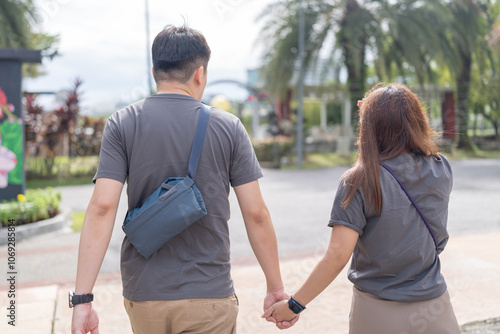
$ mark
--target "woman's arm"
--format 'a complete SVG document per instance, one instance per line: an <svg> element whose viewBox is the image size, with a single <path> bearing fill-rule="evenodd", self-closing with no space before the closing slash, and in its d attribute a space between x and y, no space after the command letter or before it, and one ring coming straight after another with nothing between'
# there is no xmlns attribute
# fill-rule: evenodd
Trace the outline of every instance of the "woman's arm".
<svg viewBox="0 0 500 334"><path fill-rule="evenodd" d="M351 257L359 235L356 231L347 227L340 225L336 225L332 229L329 245L323 257L315 267L306 281L298 291L292 296L296 301L304 306L314 299L318 295L331 283L342 270ZM287 300L275 304L264 313L263 317L273 316L278 322L292 319L297 316L289 309Z"/></svg>

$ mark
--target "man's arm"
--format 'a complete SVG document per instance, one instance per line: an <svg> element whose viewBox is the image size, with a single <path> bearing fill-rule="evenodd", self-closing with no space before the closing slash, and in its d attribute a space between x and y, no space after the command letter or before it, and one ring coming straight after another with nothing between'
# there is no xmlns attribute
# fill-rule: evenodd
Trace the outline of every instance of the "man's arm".
<svg viewBox="0 0 500 334"><path fill-rule="evenodd" d="M266 277L267 293L264 303L264 310L268 309L276 302L284 299L288 299L289 295L285 294L280 271L277 241L274 229L270 215L261 193L258 180L234 187L244 221L250 243L254 253ZM287 328L293 325L299 319L297 318L292 321L280 325L280 327ZM273 321L272 316L268 320Z"/></svg>
<svg viewBox="0 0 500 334"><path fill-rule="evenodd" d="M111 237L121 194L123 187L123 183L115 180L104 178L98 178L96 182L92 196L86 212L83 225L80 239L75 294L84 294L91 293L108 247ZM86 333L92 330L92 333L98 333L97 326L98 322L97 315L92 308L90 303L76 305L73 312L72 333Z"/></svg>
<svg viewBox="0 0 500 334"><path fill-rule="evenodd" d="M242 214L250 243L257 259L266 277L267 288L268 292L276 291L284 288L283 285L279 266L278 247L274 229L270 215L261 193L258 181L257 180L235 187L234 188Z"/></svg>

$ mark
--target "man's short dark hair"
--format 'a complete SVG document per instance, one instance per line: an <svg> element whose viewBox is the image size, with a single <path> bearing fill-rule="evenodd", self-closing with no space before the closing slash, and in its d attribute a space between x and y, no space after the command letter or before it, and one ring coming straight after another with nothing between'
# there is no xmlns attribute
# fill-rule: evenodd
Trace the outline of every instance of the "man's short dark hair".
<svg viewBox="0 0 500 334"><path fill-rule="evenodd" d="M211 52L204 36L199 32L186 26L178 27L170 25L164 28L155 38L152 47L152 56L155 82L170 80L186 83L190 79L194 72L199 66L203 66L206 71Z"/></svg>

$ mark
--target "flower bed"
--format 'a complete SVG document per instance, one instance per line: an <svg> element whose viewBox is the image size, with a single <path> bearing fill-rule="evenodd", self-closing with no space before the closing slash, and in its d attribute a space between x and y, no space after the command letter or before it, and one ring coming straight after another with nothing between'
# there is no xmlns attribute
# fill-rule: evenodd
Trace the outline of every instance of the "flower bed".
<svg viewBox="0 0 500 334"><path fill-rule="evenodd" d="M27 224L51 218L57 215L60 211L61 193L50 188L44 189L31 189L26 192L26 195L18 194L18 199L10 202L5 201L0 204L0 218L1 226L3 227L8 225L10 220L15 220L17 225Z"/></svg>

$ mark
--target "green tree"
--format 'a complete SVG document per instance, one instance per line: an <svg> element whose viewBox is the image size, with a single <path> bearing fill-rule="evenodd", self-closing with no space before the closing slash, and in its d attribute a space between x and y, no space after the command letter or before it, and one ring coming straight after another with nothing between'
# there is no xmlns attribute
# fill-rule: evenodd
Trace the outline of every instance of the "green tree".
<svg viewBox="0 0 500 334"><path fill-rule="evenodd" d="M445 28L446 24L451 18L450 12L442 1L428 1L405 0L401 1L376 1L377 9L373 11L376 24L373 32L376 33L371 46L372 52L376 53L373 64L378 81L401 81L406 84L415 84L434 83L438 81L436 58L444 58L453 59L453 50L449 42L435 31Z"/></svg>
<svg viewBox="0 0 500 334"><path fill-rule="evenodd" d="M490 122L494 129L495 137L499 138L500 116L500 97L498 93L500 90L500 31L500 17L498 17L496 22L491 25L491 31L489 35L489 45L490 49L486 48L481 54L485 57L474 57L473 67L471 73L471 88L470 92L471 108L476 116L475 120L477 120L477 115L481 115ZM497 16L500 8L494 6L490 8L491 17ZM475 121L474 126L474 131L478 127Z"/></svg>
<svg viewBox="0 0 500 334"><path fill-rule="evenodd" d="M22 48L42 50L45 54L52 55L56 54L54 47L58 41L58 36L56 36L35 32L37 21L37 17L36 8L32 0L0 0L0 48ZM22 68L25 76L35 77L42 74L39 65L27 64Z"/></svg>
<svg viewBox="0 0 500 334"><path fill-rule="evenodd" d="M341 0L320 1L316 0L305 0L305 61L306 69L315 65L321 51L331 55L330 62L341 61L347 71L347 85L353 105L362 97L367 79L368 66L373 65L374 81L399 81L412 84L436 83L441 80L440 75L445 74L453 80L456 88L458 129L457 147L469 149L473 146L468 134L470 107L471 68L476 68L482 74L496 63L492 60L488 40L494 44L498 43L498 22L492 31L493 20L498 14L498 0ZM261 16L266 20L260 36L265 43L264 76L270 92L278 96L283 94L292 79L297 58L299 0L287 0L274 3L265 8Z"/></svg>
<svg viewBox="0 0 500 334"><path fill-rule="evenodd" d="M486 65L489 67L481 71L478 65L474 64L472 68L470 98L472 111L476 116L481 115L490 122L494 130L494 135L497 139L499 137L500 115L500 97L498 93L500 90L500 74L497 69L500 67L500 58L497 54L488 59ZM474 130L478 129L475 121Z"/></svg>
<svg viewBox="0 0 500 334"><path fill-rule="evenodd" d="M29 48L31 45L31 36L32 32L30 23L36 21L35 10L32 0L19 1L9 0L0 0L0 47L15 48Z"/></svg>
<svg viewBox="0 0 500 334"><path fill-rule="evenodd" d="M377 80L393 80L399 76L405 81L409 73L416 76L420 83L434 79L431 59L443 48L446 55L452 52L451 47L441 47L442 43L434 31L436 24L442 21L447 12L443 2L436 1L404 0L400 1L380 0L333 0L329 1L305 0L305 32L306 36L304 62L307 70L316 65L320 54L329 54L328 66L340 61L345 67L347 72L347 84L352 106L356 106L356 101L362 98L365 91L368 63L367 54L372 55ZM297 60L299 0L287 0L274 3L266 7L262 14L266 21L261 33L261 38L264 42L266 51L264 58L264 77L272 94L282 96L285 92L294 74L295 64ZM353 119L357 120L357 115L353 112Z"/></svg>
<svg viewBox="0 0 500 334"><path fill-rule="evenodd" d="M448 24L447 28L439 32L443 38L448 40L454 51L454 57L456 65L448 66L456 81L457 101L457 129L458 133L457 140L457 147L465 149L472 149L473 145L468 133L470 109L471 105L470 101L471 71L475 60L481 64L488 58L488 52L487 37L491 30L491 25L492 21L489 17L489 11L496 1L478 0L455 0L448 2L448 7L452 15L452 19Z"/></svg>
<svg viewBox="0 0 500 334"><path fill-rule="evenodd" d="M360 7L357 0L335 1L305 0L304 4L305 28L305 44L304 65L306 69L311 69L317 62L320 50L324 48L329 49L331 56L328 64L334 61L338 54L337 50L343 53L342 57L347 68L349 80L349 89L352 100L356 100L362 97L366 75L366 67L364 63L366 39L366 11ZM300 0L287 0L270 4L263 11L261 15L265 21L260 40L265 43L265 49L263 74L269 91L276 96L284 96L295 73L295 65L298 59L299 12L300 8ZM336 33L339 38L333 38ZM357 28L349 30L349 27Z"/></svg>

